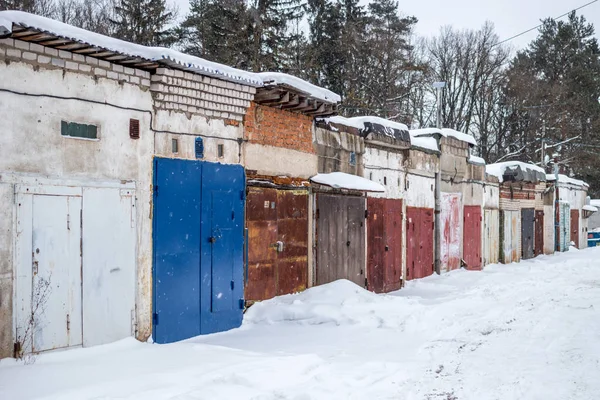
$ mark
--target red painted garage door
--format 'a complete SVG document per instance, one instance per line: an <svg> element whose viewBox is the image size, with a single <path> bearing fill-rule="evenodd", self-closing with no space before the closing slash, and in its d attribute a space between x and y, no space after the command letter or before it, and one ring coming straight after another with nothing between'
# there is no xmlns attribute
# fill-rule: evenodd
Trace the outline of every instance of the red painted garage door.
<svg viewBox="0 0 600 400"><path fill-rule="evenodd" d="M407 246L407 274L406 279L408 280L426 277L432 274L434 269L433 260L433 209L425 208L407 207L407 220L406 224Z"/></svg>

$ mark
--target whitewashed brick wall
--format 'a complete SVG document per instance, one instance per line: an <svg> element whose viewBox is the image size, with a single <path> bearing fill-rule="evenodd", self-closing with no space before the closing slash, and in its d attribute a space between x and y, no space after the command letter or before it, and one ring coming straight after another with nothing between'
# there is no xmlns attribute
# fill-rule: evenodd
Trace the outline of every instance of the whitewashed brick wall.
<svg viewBox="0 0 600 400"><path fill-rule="evenodd" d="M105 78L115 80L121 83L129 83L141 86L146 88L150 87L150 73L147 71L126 67L88 56L43 46L38 44L14 39L6 38L8 39L0 39L0 59L7 61L17 61L22 62L46 69L62 69L66 71L76 72L98 78Z"/></svg>
<svg viewBox="0 0 600 400"><path fill-rule="evenodd" d="M165 68L158 68L152 79L151 89L155 102L155 108L160 109L178 111L193 114L198 114L214 118L230 119L237 121L242 121L248 107L256 91L254 87L243 85L201 75Z"/></svg>

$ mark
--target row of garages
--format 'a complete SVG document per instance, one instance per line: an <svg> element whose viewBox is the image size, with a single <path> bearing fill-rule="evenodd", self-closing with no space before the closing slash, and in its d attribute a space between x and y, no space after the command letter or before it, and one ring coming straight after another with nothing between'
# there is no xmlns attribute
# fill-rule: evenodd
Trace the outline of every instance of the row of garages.
<svg viewBox="0 0 600 400"><path fill-rule="evenodd" d="M406 126L376 117L335 118L340 96L288 75L240 71L166 49L147 48L71 29L66 25L24 13L0 12L5 38L0 39L1 119L5 122L0 157L0 356L104 344L129 336L164 343L240 326L244 309L252 303L345 278L375 293L399 290L406 281L460 268L477 270L492 262L508 262L568 248L569 241L585 247L586 220L593 208L586 209L586 184L559 175L558 182L536 167L511 163L486 167L485 162L471 154L476 143L472 136L449 129L408 130Z"/></svg>

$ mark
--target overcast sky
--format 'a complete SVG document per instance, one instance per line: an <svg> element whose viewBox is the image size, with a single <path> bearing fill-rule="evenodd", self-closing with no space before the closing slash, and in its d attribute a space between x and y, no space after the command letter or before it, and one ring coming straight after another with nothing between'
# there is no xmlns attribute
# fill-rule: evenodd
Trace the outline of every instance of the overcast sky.
<svg viewBox="0 0 600 400"><path fill-rule="evenodd" d="M403 13L417 17L419 21L416 27L416 33L425 36L435 35L443 25L452 25L458 28L465 28L474 29L478 28L487 20L492 21L501 39L505 39L531 28L539 24L540 19L558 16L593 0L399 0L399 8ZM577 12L584 15L588 21L593 23L596 28L596 36L599 37L600 23L600 1L595 2ZM536 37L536 30L510 41L515 48L525 47L528 43ZM180 6L180 16L186 15L189 4L189 0L173 0ZM363 0L364 4L369 1Z"/></svg>

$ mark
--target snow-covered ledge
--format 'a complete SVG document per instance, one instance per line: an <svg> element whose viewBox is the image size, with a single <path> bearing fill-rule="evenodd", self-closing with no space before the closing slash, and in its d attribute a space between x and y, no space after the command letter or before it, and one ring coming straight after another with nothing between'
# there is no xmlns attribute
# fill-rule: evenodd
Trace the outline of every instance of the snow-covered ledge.
<svg viewBox="0 0 600 400"><path fill-rule="evenodd" d="M337 189L342 189L369 192L385 192L385 187L378 183L362 177L341 172L333 172L331 173L324 173L318 174L309 179L310 181L319 184L331 187Z"/></svg>

